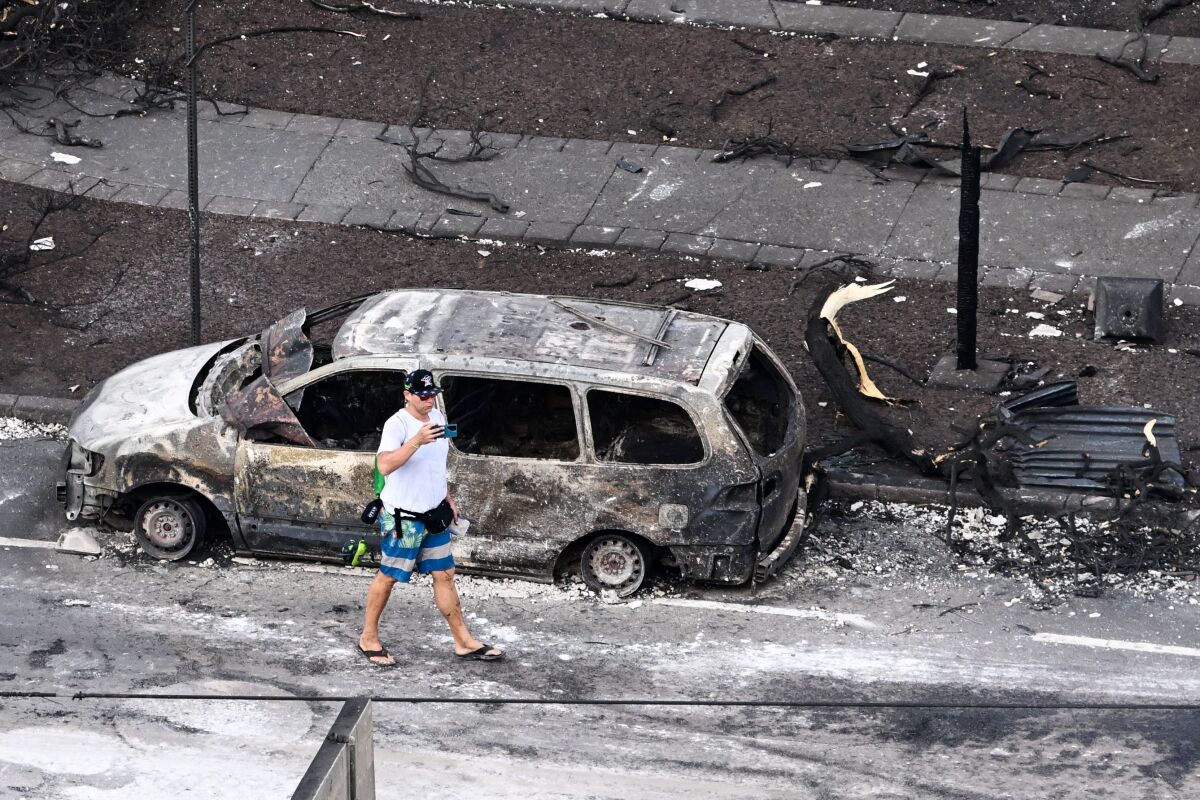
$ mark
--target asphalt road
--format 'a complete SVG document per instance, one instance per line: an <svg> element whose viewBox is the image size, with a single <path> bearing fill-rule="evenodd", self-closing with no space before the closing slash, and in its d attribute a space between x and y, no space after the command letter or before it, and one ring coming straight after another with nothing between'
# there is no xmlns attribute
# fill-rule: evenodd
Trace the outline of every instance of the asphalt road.
<svg viewBox="0 0 1200 800"><path fill-rule="evenodd" d="M384 638L402 665L393 671L369 667L353 650L367 576L301 568L297 563L164 565L137 558L86 559L27 544L48 544L58 530L51 491L59 444L0 441L0 559L0 691L253 694L562 699L563 705L384 703L376 707L376 758L380 797L422 794L535 798L1029 798L1189 798L1200 790L1200 712L1107 710L581 706L566 701L599 698L1056 704L1200 702L1198 606L1112 594L1039 613L1011 600L1013 586L986 576L867 577L834 584L809 575L800 561L749 604L748 593L674 589L630 603L604 604L571 588L471 579L462 582L470 623L480 637L509 650L506 663L458 663L425 584L397 590L385 616ZM288 797L338 710L331 702L3 699L0 708L0 798Z"/></svg>

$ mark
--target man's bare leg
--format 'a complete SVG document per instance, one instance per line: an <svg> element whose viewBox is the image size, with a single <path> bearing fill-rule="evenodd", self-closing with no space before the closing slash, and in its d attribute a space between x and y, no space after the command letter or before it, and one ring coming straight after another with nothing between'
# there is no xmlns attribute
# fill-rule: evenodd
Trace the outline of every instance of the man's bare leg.
<svg viewBox="0 0 1200 800"><path fill-rule="evenodd" d="M448 570L432 572L434 596L436 606L446 619L452 634L456 654L461 655L474 651L484 645L472 636L466 626L459 597L454 580L455 573L453 569ZM499 649L492 648L487 654L500 655Z"/></svg>
<svg viewBox="0 0 1200 800"><path fill-rule="evenodd" d="M368 589L363 630L359 638L359 646L365 651L375 651L384 649L379 637L378 625L396 580L378 571ZM396 664L395 659L390 656L373 656L370 661L382 665Z"/></svg>

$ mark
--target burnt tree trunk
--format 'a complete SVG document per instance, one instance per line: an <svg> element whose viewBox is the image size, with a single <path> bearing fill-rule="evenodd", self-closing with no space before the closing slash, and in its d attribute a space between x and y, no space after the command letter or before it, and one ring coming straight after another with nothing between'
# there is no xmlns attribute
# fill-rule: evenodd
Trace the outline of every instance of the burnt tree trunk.
<svg viewBox="0 0 1200 800"><path fill-rule="evenodd" d="M942 477L942 472L928 451L918 445L908 431L892 424L876 411L873 402L859 393L856 381L844 365L841 345L836 335L832 334L828 323L820 314L825 301L837 287L831 284L818 294L809 311L805 334L805 339L810 356L832 394L839 408L864 435L885 450L888 454L912 462L923 474Z"/></svg>

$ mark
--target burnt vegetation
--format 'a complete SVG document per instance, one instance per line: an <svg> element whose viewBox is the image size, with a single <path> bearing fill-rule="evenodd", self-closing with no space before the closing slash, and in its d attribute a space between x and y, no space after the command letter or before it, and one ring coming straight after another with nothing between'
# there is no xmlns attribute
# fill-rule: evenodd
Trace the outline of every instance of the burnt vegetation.
<svg viewBox="0 0 1200 800"><path fill-rule="evenodd" d="M855 433L807 454L813 469L822 472L822 462L863 447L874 448L922 475L947 481L950 503L943 530L930 532L963 561L984 565L996 572L1028 579L1040 588L1050 604L1064 593L1093 597L1126 577L1151 572L1192 581L1200 577L1200 481L1183 464L1166 454L1148 424L1139 457L1100 469L1085 450L1075 478L1093 477L1100 485L1091 492L1099 502L1090 513L1066 513L1054 519L1034 519L1013 502L1015 450L1043 448L1052 440L1034 438L1017 417L1000 405L971 420L950 425L962 438L951 446L938 449L893 420L887 410L901 402L878 393L864 370L864 356L842 336L828 304L833 294L859 287L864 298L880 292L853 282L839 290L840 282L832 280L814 295L804 337L810 356L842 414L854 425ZM964 535L956 529L960 485L969 484L991 511L1004 516L1006 528L995 539ZM869 276L871 264L829 264L834 274L843 280Z"/></svg>
<svg viewBox="0 0 1200 800"><path fill-rule="evenodd" d="M72 286L55 298L33 293L29 287L34 272L49 270L59 264L68 265L73 272L83 263L81 257L110 230L111 226L93 227L82 231L76 221L85 200L72 189L69 193L40 192L24 209L11 209L0 226L0 305L22 305L38 310L52 326L78 332L86 331L114 311L108 302L123 282L130 265L124 263L105 280L106 285L98 289L80 290ZM48 229L57 229L60 220L72 232L65 236L48 235Z"/></svg>

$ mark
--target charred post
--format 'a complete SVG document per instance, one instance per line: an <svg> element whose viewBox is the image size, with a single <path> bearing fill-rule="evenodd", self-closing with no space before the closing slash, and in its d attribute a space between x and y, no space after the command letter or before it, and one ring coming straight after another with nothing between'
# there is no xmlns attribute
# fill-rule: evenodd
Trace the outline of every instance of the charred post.
<svg viewBox="0 0 1200 800"><path fill-rule="evenodd" d="M195 8L198 0L187 0L185 5L186 25L186 45L188 76L187 144L190 251L189 288L191 311L191 346L198 346L201 342L200 275L200 212L198 196L198 128L197 89L198 85L195 14Z"/></svg>
<svg viewBox="0 0 1200 800"><path fill-rule="evenodd" d="M957 292L957 370L976 370L977 364L978 259L980 212L979 213L981 149L970 144L967 115L964 108L963 117L962 161L960 192L959 241Z"/></svg>

